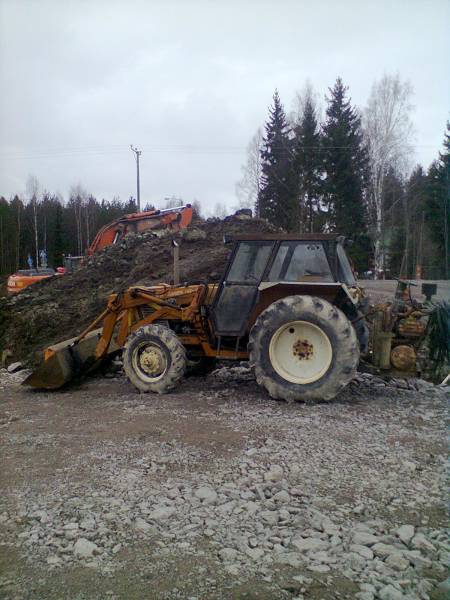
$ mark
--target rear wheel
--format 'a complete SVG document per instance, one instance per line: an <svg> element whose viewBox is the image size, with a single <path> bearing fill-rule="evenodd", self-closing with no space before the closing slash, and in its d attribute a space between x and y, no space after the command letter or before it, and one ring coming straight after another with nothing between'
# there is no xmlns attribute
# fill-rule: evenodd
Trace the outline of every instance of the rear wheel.
<svg viewBox="0 0 450 600"><path fill-rule="evenodd" d="M323 299L309 296L291 296L275 302L260 314L251 331L249 339L250 363L254 366L257 382L266 388L272 397L287 400L330 400L354 377L359 359L359 347L355 330L342 311Z"/></svg>
<svg viewBox="0 0 450 600"><path fill-rule="evenodd" d="M183 377L186 370L186 354L185 349L177 336L168 328L162 325L148 325L140 328L131 334L126 341L123 357L123 364L126 375L134 386L143 392L165 393L173 389Z"/></svg>

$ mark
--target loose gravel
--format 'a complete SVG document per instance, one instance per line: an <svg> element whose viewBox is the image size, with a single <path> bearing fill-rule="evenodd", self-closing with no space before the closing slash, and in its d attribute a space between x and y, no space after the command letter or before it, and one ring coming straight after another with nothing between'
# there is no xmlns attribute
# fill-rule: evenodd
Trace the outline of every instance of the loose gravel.
<svg viewBox="0 0 450 600"><path fill-rule="evenodd" d="M273 401L255 384L252 373L246 366L223 367L206 378L189 378L175 393L166 396L138 395L120 373L111 379L93 379L76 389L55 395L19 390L20 373L0 372L0 430L5 470L2 483L4 490L0 508L1 553L6 570L0 585L1 598L169 598L266 598L386 600L444 598L448 543L444 528L447 518L445 500L445 424L448 390L417 380L389 380L362 373L333 402L318 404L289 404ZM17 556L11 564L6 556Z"/></svg>

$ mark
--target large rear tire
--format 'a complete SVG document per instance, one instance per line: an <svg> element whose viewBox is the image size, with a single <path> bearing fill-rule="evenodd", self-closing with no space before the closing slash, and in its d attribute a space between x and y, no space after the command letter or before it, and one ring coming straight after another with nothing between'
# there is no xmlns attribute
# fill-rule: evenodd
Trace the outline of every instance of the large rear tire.
<svg viewBox="0 0 450 600"><path fill-rule="evenodd" d="M290 401L305 400L330 400L355 377L360 354L357 336L354 328L342 311L323 299L309 296L292 296L276 301L260 314L250 333L248 346L250 363L254 368L257 382L267 389L271 397Z"/></svg>
<svg viewBox="0 0 450 600"><path fill-rule="evenodd" d="M185 374L187 361L185 349L176 334L167 327L162 325L148 325L140 328L131 334L126 341L123 356L123 364L125 372L131 383L142 392L152 392L162 394L174 389Z"/></svg>

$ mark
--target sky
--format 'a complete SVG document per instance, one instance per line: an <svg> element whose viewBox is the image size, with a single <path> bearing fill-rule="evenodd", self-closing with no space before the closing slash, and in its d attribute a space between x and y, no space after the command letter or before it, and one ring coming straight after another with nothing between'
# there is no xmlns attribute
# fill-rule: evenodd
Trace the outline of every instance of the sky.
<svg viewBox="0 0 450 600"><path fill-rule="evenodd" d="M165 198L175 196L187 202L199 201L207 213L219 202L230 208L236 207L235 183L240 179L249 140L265 119L276 87L288 113L292 110L295 95L309 79L323 105L327 90L339 75L348 87L353 102L363 109L374 81L386 74L398 74L413 85L414 154L410 160L428 166L441 148L450 106L450 2L446 0L217 0L75 0L0 0L0 195L25 194L28 175L35 175L43 188L67 198L71 186L79 184L98 198L136 197L136 166L130 143L141 149L141 202L163 206Z"/></svg>

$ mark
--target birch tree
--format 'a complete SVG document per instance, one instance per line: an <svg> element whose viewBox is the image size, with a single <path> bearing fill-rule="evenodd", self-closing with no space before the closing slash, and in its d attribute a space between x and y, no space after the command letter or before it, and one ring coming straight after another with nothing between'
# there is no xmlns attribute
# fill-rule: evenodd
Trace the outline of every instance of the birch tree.
<svg viewBox="0 0 450 600"><path fill-rule="evenodd" d="M384 243L384 227L383 190L387 174L391 168L403 176L407 175L412 149L411 144L413 129L410 114L412 109L411 100L413 91L409 81L402 82L398 75L385 75L373 84L371 94L366 108L364 112L364 132L369 155L369 191L368 195L370 226L370 231L374 247L374 268L378 278L385 269L386 250Z"/></svg>
<svg viewBox="0 0 450 600"><path fill-rule="evenodd" d="M263 133L261 128L258 129L250 141L247 147L247 160L245 165L241 167L242 174L242 178L236 185L236 195L239 201L239 208L251 208L255 210L256 216L259 216L258 205L258 198L260 191L262 167L261 154L263 139Z"/></svg>
<svg viewBox="0 0 450 600"><path fill-rule="evenodd" d="M34 236L35 256L35 264L37 269L39 266L39 258L38 235L38 198L40 190L40 185L38 180L36 176L30 175L27 180L26 186L26 190L29 200L32 205L33 213L33 222L32 227Z"/></svg>

